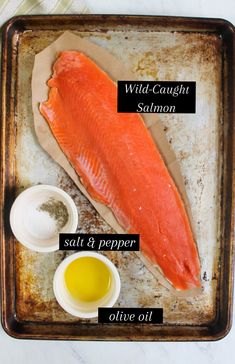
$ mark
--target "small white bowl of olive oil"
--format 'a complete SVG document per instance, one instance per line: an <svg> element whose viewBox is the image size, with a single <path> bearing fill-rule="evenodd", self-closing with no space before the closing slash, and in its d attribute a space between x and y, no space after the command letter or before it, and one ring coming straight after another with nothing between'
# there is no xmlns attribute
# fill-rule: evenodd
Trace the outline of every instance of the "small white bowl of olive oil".
<svg viewBox="0 0 235 364"><path fill-rule="evenodd" d="M15 200L10 211L10 223L13 233L19 242L31 250L39 252L51 252L59 249L59 233L73 233L76 231L78 223L78 214L76 206L73 200L66 192L59 188L51 185L37 185L28 188L21 193L19 195Z"/></svg>
<svg viewBox="0 0 235 364"><path fill-rule="evenodd" d="M53 283L53 288L56 299L62 308L67 312L74 316L82 318L93 318L98 316L98 307L112 307L118 299L121 285L118 271L114 264L106 257L100 253L84 251L73 254L64 259L58 267L55 273Z"/></svg>

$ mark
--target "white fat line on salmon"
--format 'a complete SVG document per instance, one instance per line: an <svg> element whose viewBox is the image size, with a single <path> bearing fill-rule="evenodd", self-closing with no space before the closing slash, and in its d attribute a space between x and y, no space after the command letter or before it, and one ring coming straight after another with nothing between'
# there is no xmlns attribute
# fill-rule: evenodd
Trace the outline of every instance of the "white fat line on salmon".
<svg viewBox="0 0 235 364"><path fill-rule="evenodd" d="M176 110L175 105L155 105L153 102L149 105L142 102L141 102L139 103L138 103L136 112L140 113L144 112L145 113L175 113Z"/></svg>
<svg viewBox="0 0 235 364"><path fill-rule="evenodd" d="M161 86L160 84L156 84L151 88L149 82L147 85L135 83L131 83L129 84L125 84L125 88L126 94L134 94L132 93L139 94L151 94L149 93L158 94L166 94L174 96L172 97L177 97L181 94L189 94L189 86L186 87L182 84L175 86L176 87L170 86Z"/></svg>

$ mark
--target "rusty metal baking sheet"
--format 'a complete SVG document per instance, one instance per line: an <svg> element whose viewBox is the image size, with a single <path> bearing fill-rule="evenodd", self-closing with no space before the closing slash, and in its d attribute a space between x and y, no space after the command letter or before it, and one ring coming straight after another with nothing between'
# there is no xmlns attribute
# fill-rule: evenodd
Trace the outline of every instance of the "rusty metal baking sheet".
<svg viewBox="0 0 235 364"><path fill-rule="evenodd" d="M232 287L232 235L231 231L233 152L232 146L234 110L231 105L232 96L230 75L233 61L234 30L230 24L217 20L190 20L177 18L112 16L86 16L20 17L10 21L6 27L3 54L3 97L2 101L3 121L2 162L4 167L2 172L3 192L2 260L3 324L7 331L17 337L86 339L195 340L215 339L224 335L228 330L230 322ZM52 286L53 275L59 263L69 252L42 254L30 251L14 240L11 234L8 221L9 208L16 195L24 188L41 183L51 184L62 188L70 194L77 206L79 217L78 231L90 233L113 232L109 226L105 223L63 170L41 148L34 133L31 100L31 77L35 54L39 52L68 29L103 47L122 60L140 80L164 80L197 81L196 114L159 114L166 135L179 160L191 208L201 263L202 294L196 297L175 297L155 279L133 252L104 252L119 268L122 284L121 293L116 306L123 307L164 307L164 324L159 326L149 325L131 326L99 325L96 319L79 319L68 314L60 308L54 297Z"/></svg>

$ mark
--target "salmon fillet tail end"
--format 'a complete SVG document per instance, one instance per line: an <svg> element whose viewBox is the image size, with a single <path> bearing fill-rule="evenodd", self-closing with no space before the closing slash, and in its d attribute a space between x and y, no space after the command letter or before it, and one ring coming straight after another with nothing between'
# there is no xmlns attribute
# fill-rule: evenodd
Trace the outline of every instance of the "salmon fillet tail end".
<svg viewBox="0 0 235 364"><path fill-rule="evenodd" d="M88 57L83 53L75 51L65 51L60 53L53 66L53 75L48 82L49 90L48 100L40 104L40 112L44 117L61 149L76 172L90 196L97 201L102 203L110 208L118 222L126 232L140 234L140 247L141 251L153 265L158 265L166 278L177 290L190 290L195 287L200 287L200 265L198 253L186 211L183 202L176 186L141 116L136 113L117 113L117 87L111 78Z"/></svg>

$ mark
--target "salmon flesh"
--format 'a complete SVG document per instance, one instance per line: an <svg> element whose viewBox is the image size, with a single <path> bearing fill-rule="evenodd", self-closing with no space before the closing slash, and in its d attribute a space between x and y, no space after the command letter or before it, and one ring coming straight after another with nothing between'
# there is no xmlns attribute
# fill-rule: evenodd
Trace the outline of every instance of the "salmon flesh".
<svg viewBox="0 0 235 364"><path fill-rule="evenodd" d="M96 65L92 60L82 53L75 51L65 51L60 53L53 67L53 77L47 82L50 89L48 100L40 104L40 111L46 120L61 149L79 176L81 181L92 198L108 206L112 211L118 222L126 232L140 234L140 245L141 251L154 265L158 265L166 278L178 290L186 290L200 286L200 264L196 245L194 241L189 221L183 202L174 182L141 116L136 113L117 113L117 89L116 85L105 72Z"/></svg>

